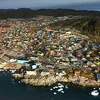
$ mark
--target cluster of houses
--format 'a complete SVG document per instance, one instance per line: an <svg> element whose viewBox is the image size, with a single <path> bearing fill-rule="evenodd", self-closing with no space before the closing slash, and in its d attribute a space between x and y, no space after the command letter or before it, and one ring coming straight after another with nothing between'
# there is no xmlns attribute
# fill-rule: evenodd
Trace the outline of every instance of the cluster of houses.
<svg viewBox="0 0 100 100"><path fill-rule="evenodd" d="M23 75L32 76L38 76L36 77L43 76L48 76L53 75L63 77L61 76L66 76L70 75L70 74L79 76L82 75L87 74L88 76L88 70L89 70L94 74L92 75L96 74L97 76L96 78L100 79L100 43L99 43L95 41L90 41L88 37L82 36L77 33L73 32L73 30L65 29L54 30L46 27L46 28L40 30L33 31L32 27L40 25L46 25L51 23L52 21L52 17L46 16L39 16L33 20L16 20L12 19L6 20L1 20L0 23L0 48L0 68L7 67L9 70L13 64L18 67L16 74L23 73ZM63 19L64 18L59 18L59 20ZM14 69L14 66L13 67L10 69ZM48 22L47 23L47 24L44 23ZM68 17L63 17L66 18ZM8 67L9 64L9 68Z"/></svg>

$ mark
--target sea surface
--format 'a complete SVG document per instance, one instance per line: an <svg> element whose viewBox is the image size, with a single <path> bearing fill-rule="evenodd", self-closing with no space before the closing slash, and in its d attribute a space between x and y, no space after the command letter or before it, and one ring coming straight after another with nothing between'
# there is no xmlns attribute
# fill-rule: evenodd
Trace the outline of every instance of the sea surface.
<svg viewBox="0 0 100 100"><path fill-rule="evenodd" d="M65 86L66 85L68 86L68 90L67 88L64 88L64 93L58 92L57 89L53 89L54 86L57 86L58 83L55 84L49 87L48 86L42 87L35 87L23 84L22 82L21 84L19 80L15 80L11 77L11 73L9 72L0 72L0 100L100 100L100 94L96 97L95 97L90 94L93 89L93 88L90 87L86 88L81 87L70 84L61 83ZM100 92L99 88L94 88L96 89ZM53 93L55 92L56 94ZM54 90L51 90L52 89Z"/></svg>

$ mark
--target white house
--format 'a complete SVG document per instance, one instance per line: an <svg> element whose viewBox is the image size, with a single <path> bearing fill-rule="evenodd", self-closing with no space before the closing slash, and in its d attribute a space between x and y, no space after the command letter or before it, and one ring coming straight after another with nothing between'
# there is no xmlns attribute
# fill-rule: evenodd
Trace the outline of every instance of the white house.
<svg viewBox="0 0 100 100"><path fill-rule="evenodd" d="M36 66L41 66L41 63L36 63Z"/></svg>
<svg viewBox="0 0 100 100"><path fill-rule="evenodd" d="M42 77L43 76L48 75L51 73L49 72L41 72Z"/></svg>
<svg viewBox="0 0 100 100"><path fill-rule="evenodd" d="M26 74L29 75L37 75L37 72L35 71L26 71Z"/></svg>
<svg viewBox="0 0 100 100"><path fill-rule="evenodd" d="M47 68L54 68L54 66L52 65L46 65Z"/></svg>
<svg viewBox="0 0 100 100"><path fill-rule="evenodd" d="M78 61L78 59L76 58L71 58L71 61L76 62L74 61Z"/></svg>
<svg viewBox="0 0 100 100"><path fill-rule="evenodd" d="M66 74L66 72L64 71L60 71L62 72L56 72L56 75L61 76L67 75Z"/></svg>
<svg viewBox="0 0 100 100"><path fill-rule="evenodd" d="M16 59L10 59L10 62L16 62Z"/></svg>
<svg viewBox="0 0 100 100"><path fill-rule="evenodd" d="M25 64L23 63L28 62L28 60L17 60L17 63L21 64Z"/></svg>
<svg viewBox="0 0 100 100"><path fill-rule="evenodd" d="M32 65L32 69L36 69L37 67L37 65Z"/></svg>

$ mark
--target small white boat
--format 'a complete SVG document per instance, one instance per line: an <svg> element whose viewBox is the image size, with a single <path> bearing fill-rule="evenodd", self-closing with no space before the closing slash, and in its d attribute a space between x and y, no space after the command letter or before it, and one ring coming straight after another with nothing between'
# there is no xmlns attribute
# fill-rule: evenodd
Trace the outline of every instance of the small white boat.
<svg viewBox="0 0 100 100"><path fill-rule="evenodd" d="M91 93L91 95L96 96L100 95L98 94L100 93L96 90L93 90Z"/></svg>
<svg viewBox="0 0 100 100"><path fill-rule="evenodd" d="M60 83L58 83L58 85L63 85Z"/></svg>
<svg viewBox="0 0 100 100"><path fill-rule="evenodd" d="M65 88L68 89L68 87L69 86L65 85Z"/></svg>
<svg viewBox="0 0 100 100"><path fill-rule="evenodd" d="M57 86L60 88L61 88L65 87L62 85Z"/></svg>
<svg viewBox="0 0 100 100"><path fill-rule="evenodd" d="M51 88L50 90L52 91L54 89Z"/></svg>
<svg viewBox="0 0 100 100"><path fill-rule="evenodd" d="M18 83L21 83L19 80Z"/></svg>
<svg viewBox="0 0 100 100"><path fill-rule="evenodd" d="M59 88L57 87L59 86L55 86L55 89Z"/></svg>
<svg viewBox="0 0 100 100"><path fill-rule="evenodd" d="M64 93L64 91L61 91L61 93Z"/></svg>
<svg viewBox="0 0 100 100"><path fill-rule="evenodd" d="M64 89L62 88L61 88L56 91L60 92Z"/></svg>
<svg viewBox="0 0 100 100"><path fill-rule="evenodd" d="M59 87L55 86L52 88L55 89Z"/></svg>
<svg viewBox="0 0 100 100"><path fill-rule="evenodd" d="M57 93L56 92L52 93L56 95Z"/></svg>

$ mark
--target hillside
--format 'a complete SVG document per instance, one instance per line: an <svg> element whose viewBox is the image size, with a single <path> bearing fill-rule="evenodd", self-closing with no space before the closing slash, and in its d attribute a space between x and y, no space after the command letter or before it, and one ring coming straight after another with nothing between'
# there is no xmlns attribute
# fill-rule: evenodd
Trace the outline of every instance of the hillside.
<svg viewBox="0 0 100 100"><path fill-rule="evenodd" d="M84 18L80 19L69 19L64 21L56 22L50 25L50 27L56 27L60 26L61 28L65 27L69 27L74 28L80 31L84 34L85 34L89 35L87 34L95 35L99 35L100 37L100 19L98 18Z"/></svg>
<svg viewBox="0 0 100 100"><path fill-rule="evenodd" d="M95 40L100 41L100 18L83 18L81 19L73 19L57 22L56 22L50 25L49 26L53 28L58 28L56 27L64 28L68 27L73 28L80 31L81 33L82 34L87 35L92 39L97 39Z"/></svg>

